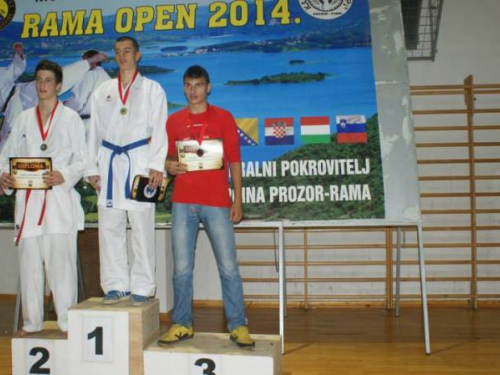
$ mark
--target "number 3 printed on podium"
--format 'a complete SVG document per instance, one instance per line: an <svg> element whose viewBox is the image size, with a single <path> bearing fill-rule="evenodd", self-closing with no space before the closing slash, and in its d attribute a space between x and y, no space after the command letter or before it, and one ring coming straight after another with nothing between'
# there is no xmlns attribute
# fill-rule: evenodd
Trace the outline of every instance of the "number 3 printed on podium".
<svg viewBox="0 0 500 375"><path fill-rule="evenodd" d="M210 356L210 358L204 357L200 358L193 354L190 359L194 365L191 367L191 371L190 375L223 375L222 371L219 365L220 360L219 356L215 355L216 356Z"/></svg>

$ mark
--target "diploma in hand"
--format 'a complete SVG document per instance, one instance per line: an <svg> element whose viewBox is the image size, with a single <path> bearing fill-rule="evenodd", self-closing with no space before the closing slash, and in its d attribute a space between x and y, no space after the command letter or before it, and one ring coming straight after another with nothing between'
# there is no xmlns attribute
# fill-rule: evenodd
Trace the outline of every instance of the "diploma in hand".
<svg viewBox="0 0 500 375"><path fill-rule="evenodd" d="M221 139L210 139L205 141L204 139L200 146L197 140L193 140L177 141L176 143L179 162L186 164L189 171L214 170L219 169L223 169L224 166L223 161L223 148Z"/></svg>
<svg viewBox="0 0 500 375"><path fill-rule="evenodd" d="M27 157L25 158L10 158L10 173L15 180L13 188L18 189L51 189L43 180L43 174L47 173L52 171L52 162L50 157L40 158Z"/></svg>

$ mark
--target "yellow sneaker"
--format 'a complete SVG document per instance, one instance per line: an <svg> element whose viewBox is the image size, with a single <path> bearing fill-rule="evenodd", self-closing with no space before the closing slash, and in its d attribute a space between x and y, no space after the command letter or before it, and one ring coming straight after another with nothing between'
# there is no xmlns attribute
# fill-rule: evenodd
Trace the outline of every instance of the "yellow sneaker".
<svg viewBox="0 0 500 375"><path fill-rule="evenodd" d="M239 326L231 331L230 334L230 340L234 342L240 347L252 347L256 346L254 341L251 337L249 333L248 328L247 326Z"/></svg>
<svg viewBox="0 0 500 375"><path fill-rule="evenodd" d="M160 346L167 346L175 343L181 341L191 339L194 335L194 331L192 327L188 327L181 325L177 324L173 324L165 335L164 335L156 342Z"/></svg>

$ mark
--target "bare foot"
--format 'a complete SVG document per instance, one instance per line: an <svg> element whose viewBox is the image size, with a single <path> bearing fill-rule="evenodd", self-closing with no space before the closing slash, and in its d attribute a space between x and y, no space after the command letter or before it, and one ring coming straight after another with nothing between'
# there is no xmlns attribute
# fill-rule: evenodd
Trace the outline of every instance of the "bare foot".
<svg viewBox="0 0 500 375"><path fill-rule="evenodd" d="M41 332L42 331L38 331L30 332L23 329L22 329L18 331L16 336L19 337L24 337L37 333Z"/></svg>

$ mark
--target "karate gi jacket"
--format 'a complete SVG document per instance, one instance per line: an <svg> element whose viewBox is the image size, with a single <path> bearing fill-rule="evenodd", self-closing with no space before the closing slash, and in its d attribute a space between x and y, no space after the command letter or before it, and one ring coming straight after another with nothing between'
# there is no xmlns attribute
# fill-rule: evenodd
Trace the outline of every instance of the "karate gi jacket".
<svg viewBox="0 0 500 375"><path fill-rule="evenodd" d="M123 104L119 94L118 85L118 79L112 79L101 84L91 97L91 109L90 128L88 138L88 156L85 176L101 176L100 184L101 188L98 200L100 206L107 207L108 175L112 165L112 208L138 211L153 207L154 203L138 202L127 198L125 192L127 178L131 187L134 176L139 175L148 176L151 169L163 172L168 148L166 128L167 112L167 101L165 92L157 82L149 79L138 74L130 89L127 101ZM103 146L103 140L116 146L123 147L145 139L150 139L149 143L145 145L115 156L110 164L113 154L112 150ZM120 113L123 107L127 113Z"/></svg>
<svg viewBox="0 0 500 375"><path fill-rule="evenodd" d="M51 157L53 170L57 170L61 172L64 178L64 183L47 190L45 215L42 224L37 225L42 211L45 194L43 190L33 190L25 208L25 199L27 190L16 190L15 219L16 229L20 228L24 215L26 215L21 239L48 234L67 234L84 228L84 214L79 193L73 188L82 177L85 166L86 149L83 123L77 113L59 102L46 140L42 140L36 116L36 106L21 113L16 119L13 124L11 133L0 154L0 173L10 173L9 157ZM41 151L42 142L47 144L47 150ZM5 194L12 194L12 190L7 189Z"/></svg>

